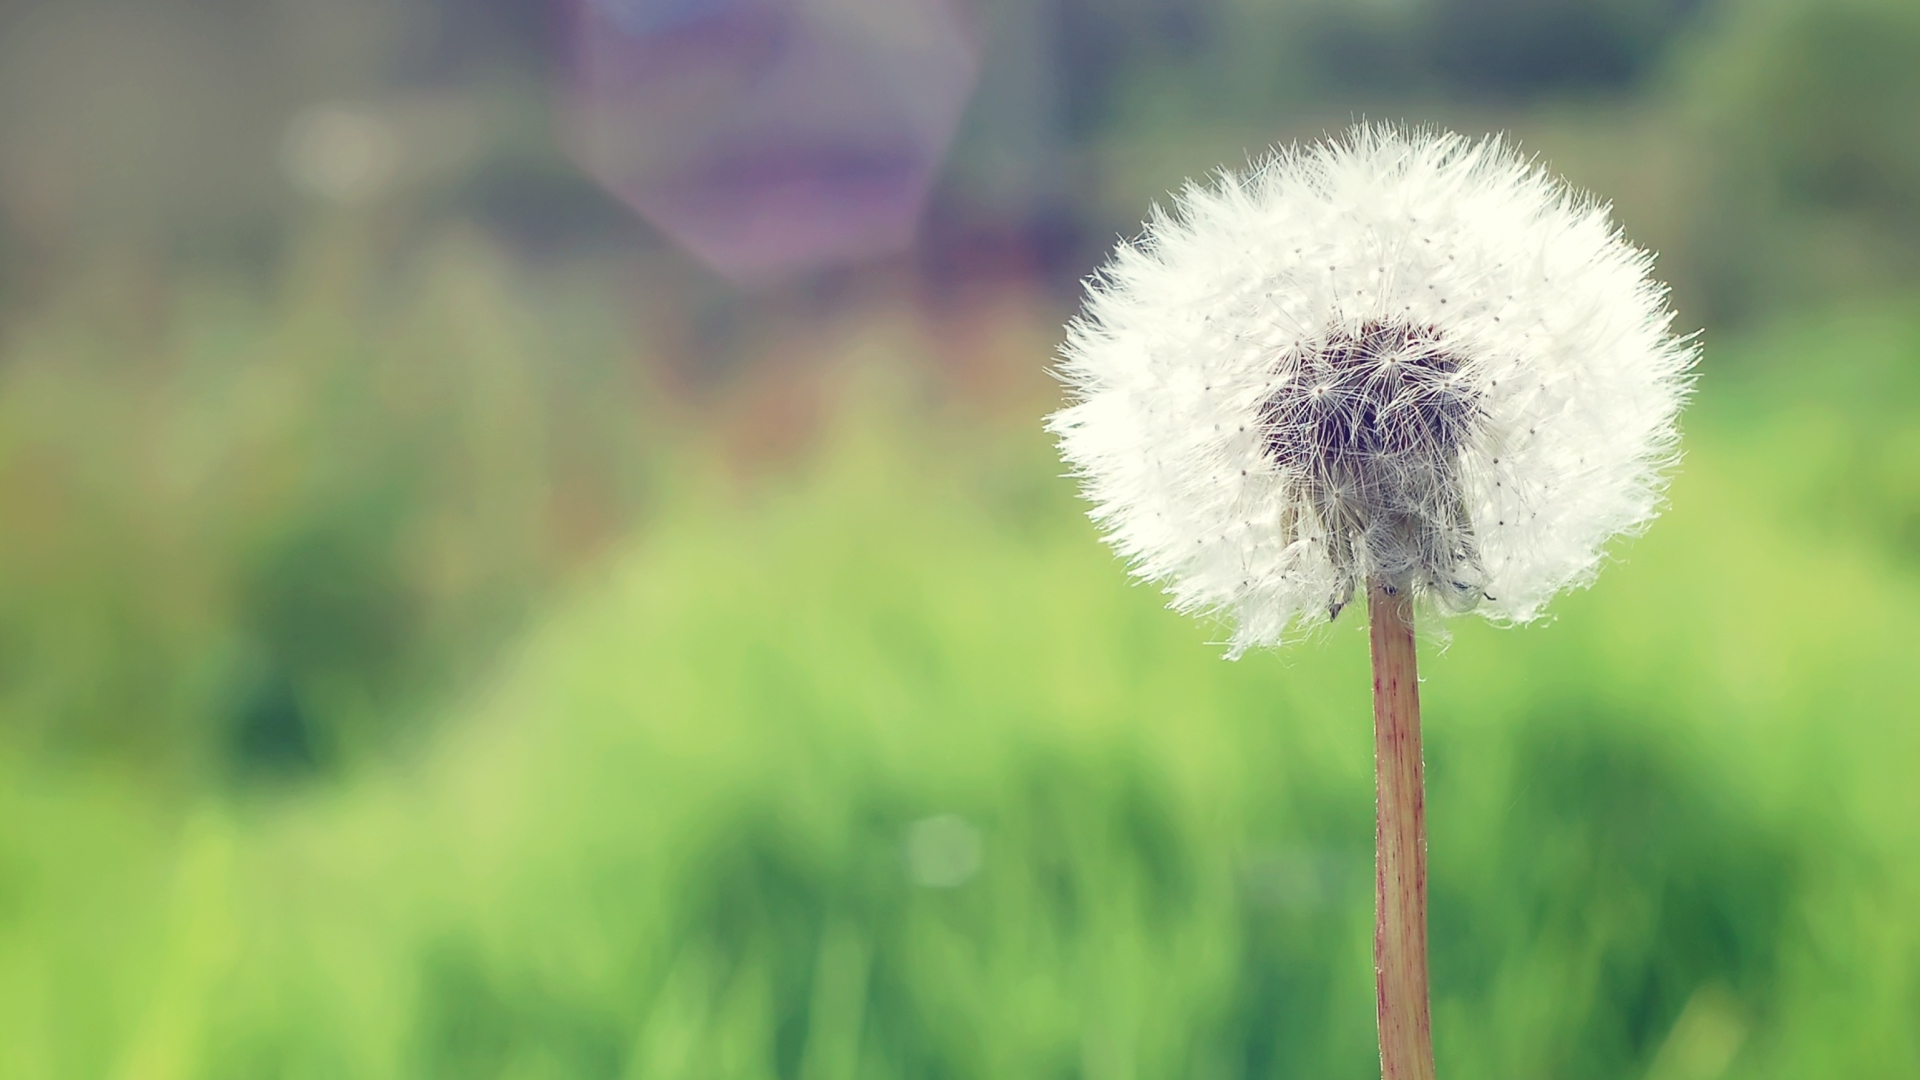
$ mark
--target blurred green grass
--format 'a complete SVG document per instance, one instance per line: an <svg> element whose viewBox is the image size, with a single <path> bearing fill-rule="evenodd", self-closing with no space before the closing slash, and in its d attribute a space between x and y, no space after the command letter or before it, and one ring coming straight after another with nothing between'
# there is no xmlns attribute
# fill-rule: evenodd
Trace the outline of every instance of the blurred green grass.
<svg viewBox="0 0 1920 1080"><path fill-rule="evenodd" d="M1370 921L1371 782L1364 635L1355 620L1284 651L1226 664L1204 628L1170 614L1100 547L1038 432L927 415L907 374L860 369L806 466L744 485L694 440L663 447L648 528L623 556L577 580L417 751L307 787L158 793L125 767L10 748L0 756L0 1075L11 1077L1361 1077L1373 1074ZM1892 306L1805 316L1711 351L1670 512L1546 625L1503 631L1465 620L1423 645L1429 733L1436 1026L1446 1076L1692 1078L1920 1075L1920 747L1919 487L1920 320Z"/></svg>
<svg viewBox="0 0 1920 1080"><path fill-rule="evenodd" d="M0 732L15 743L59 755L120 757L164 785L189 787L235 776L328 774L392 748L438 696L484 667L551 581L592 560L637 520L646 498L650 402L601 286L549 272L536 282L495 244L459 228L399 246L385 242L377 218L340 218L312 227L281 271L265 280L120 259L79 275L7 327L0 367Z"/></svg>

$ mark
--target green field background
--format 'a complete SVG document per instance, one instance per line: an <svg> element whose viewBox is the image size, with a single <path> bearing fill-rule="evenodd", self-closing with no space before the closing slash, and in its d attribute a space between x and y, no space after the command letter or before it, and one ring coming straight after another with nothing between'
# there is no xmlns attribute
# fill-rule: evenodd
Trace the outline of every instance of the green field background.
<svg viewBox="0 0 1920 1080"><path fill-rule="evenodd" d="M1227 663L1205 626L1171 615L1100 546L1037 427L928 414L897 366L853 365L818 447L771 482L731 484L695 439L665 455L652 525L550 605L410 753L332 784L191 796L97 765L0 760L0 1074L24 1077L1362 1077L1372 1071L1370 740L1363 626L1349 619L1289 648ZM1666 514L1646 537L1624 541L1595 589L1563 598L1547 622L1509 630L1457 619L1422 642L1430 774L1435 1024L1445 1076L1678 1077L1911 1076L1920 1066L1920 792L1914 519L1891 515L1920 485L1920 324L1897 308L1829 312L1714 349Z"/></svg>
<svg viewBox="0 0 1920 1080"><path fill-rule="evenodd" d="M1445 1080L1920 1080L1920 2L1905 0L954 0L977 14L982 81L937 177L914 250L745 288L716 275L569 156L566 59L547 0L0 0L0 1080L1364 1080L1378 1075L1371 962L1373 795L1366 636L1359 609L1285 648L1224 660L1226 628L1174 615L1102 545L1041 426L1061 392L1047 375L1087 273L1184 181L1365 119L1511 134L1526 155L1604 200L1654 264L1703 357L1666 510L1643 536L1618 539L1598 579L1523 628L1463 618L1423 625L1434 1025ZM292 151L318 114L400 154L382 185L315 186ZM596 0L648 16L735 10L720 0ZM855 15L896 0L808 4Z"/></svg>

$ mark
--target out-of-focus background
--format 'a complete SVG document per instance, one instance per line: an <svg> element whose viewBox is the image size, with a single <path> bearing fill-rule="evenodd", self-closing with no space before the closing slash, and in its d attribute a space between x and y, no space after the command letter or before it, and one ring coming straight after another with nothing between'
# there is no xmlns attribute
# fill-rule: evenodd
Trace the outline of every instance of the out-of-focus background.
<svg viewBox="0 0 1920 1080"><path fill-rule="evenodd" d="M1045 372L1085 274L1183 180L1364 118L1509 132L1543 162L1603 196L1671 282L1683 329L1703 329L1706 355L1669 514L1545 624L1507 631L1464 620L1426 647L1436 1037L1443 1075L1495 1078L1920 1077L1920 86L1920 3L1894 0L0 0L0 1077L1019 1078L1373 1076L1370 741L1364 636L1356 619L1289 650L1224 663L1216 630L1169 614L1100 547L1038 425L1059 396Z"/></svg>

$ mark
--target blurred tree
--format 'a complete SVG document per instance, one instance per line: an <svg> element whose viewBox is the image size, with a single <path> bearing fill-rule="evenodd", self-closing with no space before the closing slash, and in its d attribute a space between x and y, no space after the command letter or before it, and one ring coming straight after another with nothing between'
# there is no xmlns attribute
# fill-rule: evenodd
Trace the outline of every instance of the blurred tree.
<svg viewBox="0 0 1920 1080"><path fill-rule="evenodd" d="M1312 4L1303 8L1306 46L1301 53L1327 88L1342 91L1435 91L1455 95L1525 98L1551 94L1629 91L1655 63L1671 40L1685 28L1703 0L1411 0L1354 4Z"/></svg>

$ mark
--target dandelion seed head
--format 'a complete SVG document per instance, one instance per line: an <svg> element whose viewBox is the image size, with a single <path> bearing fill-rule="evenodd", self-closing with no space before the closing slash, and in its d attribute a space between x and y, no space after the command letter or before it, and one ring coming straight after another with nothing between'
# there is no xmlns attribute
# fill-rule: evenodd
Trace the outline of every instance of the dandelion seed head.
<svg viewBox="0 0 1920 1080"><path fill-rule="evenodd" d="M1646 253L1625 241L1606 209L1531 165L1502 140L1360 125L1342 140L1279 151L1248 171L1185 187L1172 211L1155 210L1140 238L1122 243L1091 285L1084 312L1071 324L1059 368L1072 402L1048 420L1108 539L1141 578L1164 583L1177 609L1219 615L1231 623L1230 655L1278 641L1341 610L1362 582L1379 577L1444 613L1476 611L1499 621L1531 621L1556 592L1591 581L1611 537L1643 527L1657 511L1695 348L1669 331L1673 317Z"/></svg>

